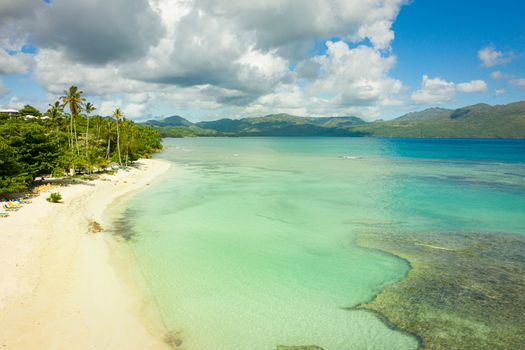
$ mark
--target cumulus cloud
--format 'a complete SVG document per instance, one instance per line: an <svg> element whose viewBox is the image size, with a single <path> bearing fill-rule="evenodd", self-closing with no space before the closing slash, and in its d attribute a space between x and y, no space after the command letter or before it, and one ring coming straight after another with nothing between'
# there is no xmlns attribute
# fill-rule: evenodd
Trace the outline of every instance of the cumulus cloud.
<svg viewBox="0 0 525 350"><path fill-rule="evenodd" d="M150 46L155 45L163 34L163 28L159 23L160 19L147 0L117 0L107 1L101 0L79 1L55 0L49 5L40 8L37 12L31 26L29 26L30 36L41 47L60 49L71 58L77 61L96 64L119 60L124 61L143 56L148 50Z"/></svg>
<svg viewBox="0 0 525 350"><path fill-rule="evenodd" d="M470 93L475 92L482 92L487 91L488 87L485 81L481 80L473 80L469 82L461 83L457 84L457 90L460 92Z"/></svg>
<svg viewBox="0 0 525 350"><path fill-rule="evenodd" d="M456 89L454 82L449 82L443 79L439 78L430 79L427 75L423 75L422 81L420 89L416 91L411 95L411 99L416 103L421 104L439 104L451 101L454 98Z"/></svg>
<svg viewBox="0 0 525 350"><path fill-rule="evenodd" d="M27 54L21 53L16 53L10 54L4 50L0 50L0 75L14 74L18 74L27 73L33 62L32 56Z"/></svg>
<svg viewBox="0 0 525 350"><path fill-rule="evenodd" d="M469 82L465 82L456 84L438 77L431 79L425 74L422 79L421 87L419 89L412 93L411 98L416 104L440 104L452 101L456 97L456 92L469 93L482 92L487 91L488 86L484 80L473 80Z"/></svg>
<svg viewBox="0 0 525 350"><path fill-rule="evenodd" d="M336 36L341 36L345 39L359 41L368 37L375 47L383 49L388 48L394 36L391 27L402 5L409 2L405 0L390 0L376 1L372 0L358 1L336 0L277 0L259 1L255 0L241 1L219 0L196 0L195 4L197 8L216 17L233 19L243 31L251 32L255 37L258 48L265 50L271 48L279 48L280 54L289 58L294 56L293 50L310 49L310 38L326 38Z"/></svg>
<svg viewBox="0 0 525 350"><path fill-rule="evenodd" d="M316 57L312 60L320 65L320 76L306 89L311 95L332 97L333 101L343 106L354 105L370 105L381 104L388 98L396 95L402 89L402 83L398 80L389 77L388 74L395 64L395 56L390 55L384 56L376 50L370 47L362 45L352 49L346 43L329 41L326 45L328 49L326 55Z"/></svg>
<svg viewBox="0 0 525 350"><path fill-rule="evenodd" d="M520 88L525 88L525 79L520 77L517 77L511 74L507 74L500 71L495 71L491 73L491 77L494 79L503 79L507 81L510 84Z"/></svg>
<svg viewBox="0 0 525 350"><path fill-rule="evenodd" d="M500 71L495 71L490 74L491 78L496 79L500 79L506 76Z"/></svg>
<svg viewBox="0 0 525 350"><path fill-rule="evenodd" d="M520 88L525 88L525 79L523 78L516 78L514 77L509 80L509 81L511 84Z"/></svg>
<svg viewBox="0 0 525 350"><path fill-rule="evenodd" d="M13 73L32 71L34 79L51 93L58 94L70 85L77 85L104 104L99 105L99 112L109 114L107 102L118 103L129 116L142 116L157 105L173 106L178 109L205 109L226 110L233 115L279 110L325 115L357 112L368 116L377 115L378 108L401 103L398 95L404 87L400 81L389 76L396 60L389 47L395 36L391 26L401 8L409 0L310 0L233 1L227 0L115 0L109 1L55 0L49 3L33 0L3 0L0 5L0 47L13 49L18 53L13 56L0 53L0 70ZM311 51L319 41L337 37L340 41L327 41L325 52L311 58ZM34 56L20 53L21 46L29 42L35 44L39 50Z"/></svg>
<svg viewBox="0 0 525 350"><path fill-rule="evenodd" d="M116 108L121 106L122 104L122 100L117 100L107 99L103 101L98 105L98 107L96 113L101 115L104 116L111 116Z"/></svg>
<svg viewBox="0 0 525 350"><path fill-rule="evenodd" d="M494 92L494 96L497 97L501 96L501 95L505 94L506 90L502 88L503 89L496 89Z"/></svg>
<svg viewBox="0 0 525 350"><path fill-rule="evenodd" d="M35 8L36 2L33 0L19 0L13 1L8 0L0 2L0 19L4 22L10 19L16 19L25 17L31 14Z"/></svg>
<svg viewBox="0 0 525 350"><path fill-rule="evenodd" d="M144 104L131 103L127 104L123 111L124 115L131 118L136 118L145 115L146 111L146 105Z"/></svg>
<svg viewBox="0 0 525 350"><path fill-rule="evenodd" d="M502 64L507 63L513 60L514 56L511 52L504 52L496 50L494 46L488 46L483 48L478 51L478 57L482 62L483 66L487 67L491 67Z"/></svg>

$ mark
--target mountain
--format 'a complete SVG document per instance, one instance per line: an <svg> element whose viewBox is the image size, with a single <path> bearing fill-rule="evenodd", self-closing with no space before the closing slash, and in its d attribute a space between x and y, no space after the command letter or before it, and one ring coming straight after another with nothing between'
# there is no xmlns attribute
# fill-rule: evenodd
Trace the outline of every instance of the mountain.
<svg viewBox="0 0 525 350"><path fill-rule="evenodd" d="M454 111L449 109L437 108L430 108L425 110L416 112L412 112L404 115L395 119L398 121L416 121L427 120L436 118L450 115Z"/></svg>
<svg viewBox="0 0 525 350"><path fill-rule="evenodd" d="M525 101L493 106L486 104L478 104L457 109L432 108L421 111L409 113L392 120L384 121L367 122L355 116L327 117L303 117L286 114L273 114L260 117L254 117L238 119L223 119L193 123L179 116L174 116L159 120L151 120L145 123L153 126L159 130L164 137L215 136L333 136L404 137L455 138L525 138Z"/></svg>
<svg viewBox="0 0 525 350"><path fill-rule="evenodd" d="M358 131L374 137L418 137L441 138L525 138L525 101L503 105L491 106L487 104L478 104L464 107L454 110L439 109L435 108L408 114L390 121L375 122L353 128L354 131Z"/></svg>
<svg viewBox="0 0 525 350"><path fill-rule="evenodd" d="M288 114L273 114L262 117L258 117L238 119L222 119L214 121L200 122L196 124L200 128L213 130L225 134L233 136L337 136L352 135L351 131L344 129L339 129L340 126L345 126L367 124L362 119L355 117L330 117L322 118L293 116Z"/></svg>
<svg viewBox="0 0 525 350"><path fill-rule="evenodd" d="M166 118L157 120L149 120L143 123L144 124L161 127L170 126L189 126L193 124L193 123L182 117L178 116L171 116Z"/></svg>

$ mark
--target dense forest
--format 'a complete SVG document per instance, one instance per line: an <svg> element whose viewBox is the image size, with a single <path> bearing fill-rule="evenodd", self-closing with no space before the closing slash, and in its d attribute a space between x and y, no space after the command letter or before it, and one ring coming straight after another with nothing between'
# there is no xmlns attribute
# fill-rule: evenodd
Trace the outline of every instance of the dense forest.
<svg viewBox="0 0 525 350"><path fill-rule="evenodd" d="M83 92L73 85L53 104L43 113L31 106L26 106L15 116L0 113L0 194L25 191L38 177L51 175L60 176L87 173L103 168L112 163L117 163L121 166L125 166L140 158L148 157L162 148L160 133L152 127L137 124L125 118L120 109L116 108L112 117L103 117L95 114L96 108L83 97Z"/></svg>
<svg viewBox="0 0 525 350"><path fill-rule="evenodd" d="M152 120L145 122L159 130L164 137L217 136L332 136L365 137L450 138L525 138L525 102L517 102L509 104L492 106L485 104L479 104L456 109L433 108L418 112L409 113L393 120L368 122L354 116L328 117L304 117L285 114L276 114L253 118L231 119L223 119L193 123L179 116L174 116L159 120Z"/></svg>

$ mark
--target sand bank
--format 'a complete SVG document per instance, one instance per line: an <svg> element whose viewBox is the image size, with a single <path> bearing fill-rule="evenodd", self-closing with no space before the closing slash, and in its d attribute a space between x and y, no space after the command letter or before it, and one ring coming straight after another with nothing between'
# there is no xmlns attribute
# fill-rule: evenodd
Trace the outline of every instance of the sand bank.
<svg viewBox="0 0 525 350"><path fill-rule="evenodd" d="M108 233L89 233L89 223L95 221L100 223L105 230L110 226L105 211L120 198L143 188L151 181L169 168L169 163L158 160L141 160L138 167L93 181L53 190L62 193L63 203L51 204L46 201L47 194L40 195L30 204L0 221L0 348L5 349L166 349L167 345L162 340L164 332L160 322L147 317L152 308L151 304L134 289L129 277L125 278L115 267L115 258L119 253L112 251L120 244Z"/></svg>

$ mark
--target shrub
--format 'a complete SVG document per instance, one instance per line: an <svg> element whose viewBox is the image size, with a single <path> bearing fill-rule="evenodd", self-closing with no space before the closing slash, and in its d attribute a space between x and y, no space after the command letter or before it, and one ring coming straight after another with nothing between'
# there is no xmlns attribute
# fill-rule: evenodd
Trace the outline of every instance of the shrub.
<svg viewBox="0 0 525 350"><path fill-rule="evenodd" d="M57 203L61 201L62 199L62 197L60 193L56 192L55 193L51 193L49 197L46 200L53 203Z"/></svg>

